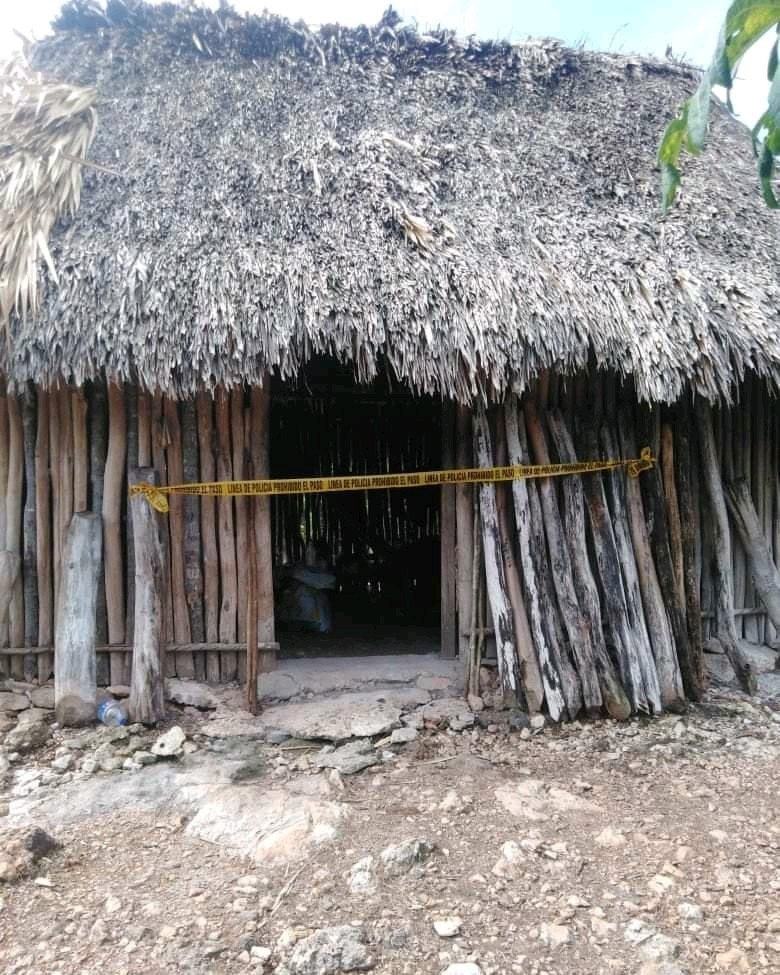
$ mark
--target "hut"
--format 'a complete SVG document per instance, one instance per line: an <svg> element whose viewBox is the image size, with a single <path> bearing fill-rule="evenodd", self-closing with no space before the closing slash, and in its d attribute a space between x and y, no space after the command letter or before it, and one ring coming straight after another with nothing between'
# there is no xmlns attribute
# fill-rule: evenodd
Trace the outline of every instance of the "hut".
<svg viewBox="0 0 780 975"><path fill-rule="evenodd" d="M0 513L7 558L3 666L13 676L50 677L53 608L61 580L64 533L74 511L102 514L104 555L96 610L101 676L124 683L132 662L134 557L127 487L131 471L151 467L165 484L637 458L647 446L657 462L637 479L621 468L576 476L333 494L305 492L271 497L172 495L166 522L166 672L217 681L245 680L247 638L302 653L434 649L461 660L464 682L492 660L502 689L523 707L552 715L654 713L702 694L702 649L727 650L745 687L753 680L738 641L775 642L779 615L769 616L772 560L780 559L780 297L777 224L755 189L747 131L717 110L706 165L691 161L679 205L662 220L654 152L664 122L696 84L696 72L683 64L568 48L555 41L481 42L440 30L423 35L390 12L375 27L313 29L278 18L129 1L68 5L30 59L46 80L92 93L78 110L89 165L70 170L70 197L57 197L56 226L39 241L40 293L26 298L11 269L13 249L1 252L8 317L0 408ZM1 190L21 152L54 171L47 148L5 142L0 151ZM258 600L258 634L248 634L244 608L250 577ZM79 159L60 147L55 161Z"/></svg>

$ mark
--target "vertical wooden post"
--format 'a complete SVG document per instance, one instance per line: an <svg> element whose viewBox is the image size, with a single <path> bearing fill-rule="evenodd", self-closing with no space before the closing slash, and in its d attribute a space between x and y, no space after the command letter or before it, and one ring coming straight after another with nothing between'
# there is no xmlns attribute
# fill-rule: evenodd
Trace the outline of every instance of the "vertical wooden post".
<svg viewBox="0 0 780 975"><path fill-rule="evenodd" d="M742 688L749 694L755 693L756 685L755 673L739 647L734 621L733 588L730 530L719 465L710 404L700 396L695 405L704 480L710 503L713 538L713 570L715 593L715 628L716 636L729 658Z"/></svg>
<svg viewBox="0 0 780 975"><path fill-rule="evenodd" d="M125 643L129 645L133 641L135 566L132 527L132 520L130 516L128 494L123 490L123 507L122 516L125 557ZM125 387L126 424L127 438L125 466L127 471L139 466L138 455L138 387L129 382ZM123 657L123 684L129 685L132 662L132 653L125 653Z"/></svg>
<svg viewBox="0 0 780 975"><path fill-rule="evenodd" d="M468 678L470 628L472 613L472 564L474 560L473 541L474 514L472 484L460 484L455 487L456 523L457 600L458 645L459 659L459 677L461 685L465 690ZM473 467L473 455L471 421L471 409L458 404L456 414L456 446L455 450L456 466L461 469Z"/></svg>
<svg viewBox="0 0 780 975"><path fill-rule="evenodd" d="M259 641L266 644L275 642L274 596L273 589L273 552L271 522L271 505L269 497L258 497L254 500L254 549L256 560L256 591ZM258 479L270 478L270 423L271 389L270 376L266 373L262 387L252 387L251 394L252 434L251 449L253 476ZM276 663L275 651L267 649L260 652L258 659L258 672L271 672Z"/></svg>
<svg viewBox="0 0 780 975"><path fill-rule="evenodd" d="M51 506L49 460L49 393L39 390L37 394L37 419L35 451L36 566L37 570L38 612L37 646L50 647L53 643L53 608L51 534ZM53 655L49 652L38 654L38 683L46 682L53 671Z"/></svg>
<svg viewBox="0 0 780 975"><path fill-rule="evenodd" d="M165 717L163 674L165 616L164 602L167 597L167 575L161 518L143 495L134 495L130 503L133 525L136 574L133 662L128 710L132 721L152 725ZM159 480L154 469L144 468L130 472L130 484L140 483L157 484Z"/></svg>
<svg viewBox="0 0 780 975"><path fill-rule="evenodd" d="M103 503L103 492L108 434L108 412L106 383L97 378L89 386L89 465L91 496L90 506L93 511L102 513ZM105 579L105 566L101 563L99 575L96 615L96 631L98 644L102 645L108 643L108 636ZM102 685L111 683L110 670L110 654L102 653L98 655L97 667L98 683ZM56 468L52 453L52 472Z"/></svg>
<svg viewBox="0 0 780 975"><path fill-rule="evenodd" d="M35 389L28 383L22 396L22 416L24 452L25 495L23 517L23 543L24 635L24 646L29 647L37 646L39 611L37 558L37 527L36 504L37 495L36 442L36 419L37 407ZM37 675L37 663L31 654L25 666L25 675L28 680Z"/></svg>
<svg viewBox="0 0 780 975"><path fill-rule="evenodd" d="M220 572L222 586L219 629L220 643L235 643L237 638L237 590L236 543L234 531L233 498L228 497L218 497ZM232 481L229 402L228 392L220 386L215 393L215 410L217 437L217 474L220 481ZM223 682L235 681L237 674L237 659L235 653L224 651L221 655L221 678Z"/></svg>
<svg viewBox="0 0 780 975"><path fill-rule="evenodd" d="M102 511L105 571L108 639L109 644L123 644L125 633L124 593L121 530L121 511L127 441L125 404L122 386L110 381L107 389L109 410L108 447L105 468ZM123 665L119 655L111 654L111 681L119 683L123 678Z"/></svg>
<svg viewBox="0 0 780 975"><path fill-rule="evenodd" d="M95 627L98 580L101 557L101 517L88 511L74 514L64 540L62 564L62 574L57 611L55 656L55 716L60 724L66 726L79 726L91 723L95 717L96 675L96 636Z"/></svg>
<svg viewBox="0 0 780 975"><path fill-rule="evenodd" d="M61 476L60 454L61 448L59 398L56 390L52 390L48 395L49 405L49 456L51 487L52 527L52 559L54 594L54 605L55 613L59 597L59 589L62 547L62 537L60 529L60 513L62 492L60 488Z"/></svg>
<svg viewBox="0 0 780 975"><path fill-rule="evenodd" d="M249 541L247 507L248 499L237 495L234 499L236 560L237 572L237 606L242 608L237 615L237 635L239 644L246 641L245 625L246 617L243 609L247 604L248 557L250 549ZM232 479L237 480L245 480L244 433L244 388L234 388L231 392L229 398L232 468ZM245 660L238 659L237 663L239 680L245 667Z"/></svg>
<svg viewBox="0 0 780 975"><path fill-rule="evenodd" d="M64 552L64 541L73 513L73 481L74 467L73 428L71 402L71 389L67 386L62 386L57 393L57 405L60 416L59 422L61 438L59 456L60 469L59 484L60 501L59 510L60 519L59 524L61 548Z"/></svg>
<svg viewBox="0 0 780 975"><path fill-rule="evenodd" d="M183 499L184 541L183 545L186 599L189 611L191 634L194 643L205 643L203 607L203 579L201 567L201 537L199 521L199 497L186 494ZM195 401L189 398L182 403L182 460L184 481L190 483L199 481L198 434ZM197 653L194 660L196 677L200 680L206 679L206 662L204 653Z"/></svg>
<svg viewBox="0 0 780 975"><path fill-rule="evenodd" d="M73 509L75 513L87 510L88 496L88 480L89 470L87 448L87 403L82 389L71 391L71 403L73 438Z"/></svg>
<svg viewBox="0 0 780 975"><path fill-rule="evenodd" d="M151 435L153 466L157 473L161 486L170 483L167 470L167 461L166 452L168 444L168 431L164 416L163 395L157 392L152 399ZM173 605L171 585L169 534L167 530L168 518L164 520L163 543L165 550L166 594L163 602L165 617L165 643L174 643ZM172 677L176 675L176 654L171 653L164 656L163 664L165 677Z"/></svg>
<svg viewBox="0 0 780 975"><path fill-rule="evenodd" d="M139 390L137 410L138 416L138 467L151 467L153 463L152 444L152 397L148 392Z"/></svg>
<svg viewBox="0 0 780 975"><path fill-rule="evenodd" d="M752 499L750 489L745 478L741 478L727 484L725 495L730 512L748 558L752 577L757 593L766 608L769 617L776 627L780 627L780 573L775 565L768 541L764 533L764 529Z"/></svg>
<svg viewBox="0 0 780 975"><path fill-rule="evenodd" d="M186 598L184 560L184 498L180 495L169 495L169 535L171 574L171 592L174 633L174 643L187 644L192 642L188 605ZM164 400L164 413L167 430L167 462L168 480L170 484L182 483L184 479L181 432L177 403L167 395ZM192 652L176 653L176 670L178 677L193 678L195 673Z"/></svg>
<svg viewBox="0 0 780 975"><path fill-rule="evenodd" d="M0 401L0 545L4 551L6 540L8 470L9 445L8 436L8 410L7 399L4 393L4 387L0 387L3 391ZM9 645L8 609L12 593L9 588L7 592L7 600L4 613L0 614L0 646L4 647ZM0 676L6 676L9 671L10 663L10 657L0 657ZM6 571L3 584L10 587L12 583ZM0 591L0 598L5 598L4 594Z"/></svg>
<svg viewBox="0 0 780 975"><path fill-rule="evenodd" d="M704 672L700 593L701 581L700 554L698 549L699 529L699 513L694 503L695 495L690 438L690 408L688 402L684 400L677 405L675 418L677 438L674 455L675 471L680 514L681 541L683 560L684 590L691 678L693 686L693 696L702 697L706 684Z"/></svg>
<svg viewBox="0 0 780 975"><path fill-rule="evenodd" d="M252 543L248 561L248 576L245 630L247 634L246 643L246 697L248 710L253 714L257 714L258 708L258 641L257 637L258 629L256 586L257 564L256 554ZM253 503L255 499L250 497L248 508L248 520L249 538L254 540L255 524L255 507Z"/></svg>
<svg viewBox="0 0 780 975"><path fill-rule="evenodd" d="M204 618L206 643L215 645L219 640L219 561L216 528L216 499L210 496L203 496L200 503L204 585ZM203 482L212 482L217 478L214 455L214 432L212 398L207 392L197 394L196 405L199 446L200 476ZM208 681L214 683L220 682L219 652L208 652L206 659L206 676Z"/></svg>
<svg viewBox="0 0 780 975"><path fill-rule="evenodd" d="M9 436L8 477L6 500L6 530L5 549L22 558L22 505L24 473L23 427L18 398L13 395L8 397ZM24 602L22 572L20 572L15 581L9 609L9 639L12 647L24 647ZM24 667L23 656L17 654L11 658L11 674L18 679L24 679Z"/></svg>
<svg viewBox="0 0 780 975"><path fill-rule="evenodd" d="M481 522L488 595L494 626L500 685L505 694L514 696L519 702L525 697L514 638L514 624L511 606L509 602L499 532L495 485L490 482L479 486ZM474 449L475 459L480 467L494 467L489 425L484 408L480 407L474 418Z"/></svg>
<svg viewBox="0 0 780 975"><path fill-rule="evenodd" d="M440 491L440 587L441 591L440 612L441 654L444 659L452 659L456 657L458 649L458 637L456 599L456 502L454 485L442 485ZM441 468L449 469L455 466L454 433L454 410L451 403L444 402L441 411Z"/></svg>

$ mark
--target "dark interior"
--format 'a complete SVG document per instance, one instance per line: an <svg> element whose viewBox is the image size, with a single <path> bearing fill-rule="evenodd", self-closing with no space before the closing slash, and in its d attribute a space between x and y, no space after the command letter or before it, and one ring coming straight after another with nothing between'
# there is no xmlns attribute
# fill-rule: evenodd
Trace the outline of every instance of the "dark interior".
<svg viewBox="0 0 780 975"><path fill-rule="evenodd" d="M275 496L272 500L275 608L281 655L339 655L438 651L439 645L440 587L439 487ZM368 386L357 386L351 372L324 362L314 362L295 384L279 384L272 393L271 436L271 476L275 478L378 474L439 468L441 455L440 403L432 398L415 397L383 378Z"/></svg>

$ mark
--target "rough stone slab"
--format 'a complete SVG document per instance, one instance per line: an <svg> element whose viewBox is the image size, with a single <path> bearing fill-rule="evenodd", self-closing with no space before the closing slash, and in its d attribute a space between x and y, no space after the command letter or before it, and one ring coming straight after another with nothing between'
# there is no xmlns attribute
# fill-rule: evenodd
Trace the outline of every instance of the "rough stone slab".
<svg viewBox="0 0 780 975"><path fill-rule="evenodd" d="M511 785L502 786L495 790L496 799L513 815L534 821L545 821L555 812L577 812L598 813L601 808L595 803L562 789L533 778L528 778Z"/></svg>
<svg viewBox="0 0 780 975"><path fill-rule="evenodd" d="M379 764L380 759L375 752L369 739L357 739L335 749L324 749L314 756L313 762L316 767L323 768L333 768L343 775L355 774L369 767Z"/></svg>
<svg viewBox="0 0 780 975"><path fill-rule="evenodd" d="M261 701L288 700L292 697L305 694L321 695L370 689L379 686L415 685L420 677L446 677L455 688L458 680L457 661L441 659L437 654L393 654L379 656L329 657L279 661L278 670L270 674L261 674L258 678L258 697Z"/></svg>
<svg viewBox="0 0 780 975"><path fill-rule="evenodd" d="M471 714L468 704L463 698L441 698L430 702L418 711L424 721L438 725L446 725L452 720Z"/></svg>
<svg viewBox="0 0 780 975"><path fill-rule="evenodd" d="M18 712L25 710L30 707L30 701L26 695L22 693L17 693L10 691L2 691L0 694L0 711Z"/></svg>
<svg viewBox="0 0 780 975"><path fill-rule="evenodd" d="M170 678L165 681L165 699L186 706L190 706L202 710L212 710L217 708L219 701L207 685L196 681Z"/></svg>
<svg viewBox="0 0 780 975"><path fill-rule="evenodd" d="M321 929L299 942L295 947L288 963L288 969L292 975L338 975L342 973L370 970L375 965L365 942L365 936L361 929L345 925Z"/></svg>
<svg viewBox="0 0 780 975"><path fill-rule="evenodd" d="M263 721L271 733L275 732L306 740L320 739L338 742L358 737L371 737L388 733L400 725L400 714L429 701L429 693L417 688L395 688L382 690L347 693L324 699L280 705L268 708L263 712Z"/></svg>
<svg viewBox="0 0 780 975"><path fill-rule="evenodd" d="M211 714L211 720L203 723L198 729L200 733L209 738L222 739L234 739L263 740L266 736L266 729L265 722L247 712L238 712L227 709L219 708Z"/></svg>
<svg viewBox="0 0 780 975"><path fill-rule="evenodd" d="M32 690L28 695L33 706L37 708L53 710L55 705L54 685L43 685Z"/></svg>
<svg viewBox="0 0 780 975"><path fill-rule="evenodd" d="M278 859L297 859L304 856L308 845L333 839L338 824L347 813L346 807L340 804L291 794L282 789L260 792L238 786L209 788L205 793L196 786L191 797L198 810L185 828L186 835L199 838L228 847L258 863ZM180 797L186 801L188 797L186 788Z"/></svg>

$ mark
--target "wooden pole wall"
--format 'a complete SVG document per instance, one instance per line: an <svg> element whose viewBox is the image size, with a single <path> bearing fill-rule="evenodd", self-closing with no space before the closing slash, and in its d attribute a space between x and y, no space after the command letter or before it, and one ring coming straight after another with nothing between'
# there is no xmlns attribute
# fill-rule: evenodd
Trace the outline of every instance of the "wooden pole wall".
<svg viewBox="0 0 780 975"><path fill-rule="evenodd" d="M689 699L703 691L702 624L723 633L723 559L730 558L734 635L775 641L777 634L753 585L733 518L726 520L730 552L723 547L722 517L714 517L710 495L713 455L721 481L747 473L758 524L776 564L780 553L780 409L756 380L745 390L742 404L712 410L712 442L702 467L700 437L691 437L685 407L663 412L638 410L630 389L596 382L563 383L551 375L534 398L500 414L501 427L479 426L481 462L501 458L505 433L511 462L527 458L527 435L533 433L533 461L632 453L649 441L661 460L657 470L634 484L621 472L552 484L526 480L493 491L482 507L480 529L493 579L473 589L473 491L468 484L451 490L453 503L422 514L420 538L432 528L438 536L445 584L441 616L452 624L452 645L467 656L474 590L485 594L476 609L475 645L483 643L499 612L504 674L525 706L532 706L533 666L540 675L539 691L550 714L573 717L584 707L623 716L626 699L633 710L653 710L679 702L679 666ZM154 463L162 482L270 476L270 390L223 391L184 403L97 381L80 390L65 385L51 392L22 390L0 398L0 538L22 569L5 574L14 580L3 643L16 649L51 648L64 534L74 512L93 509L103 513L105 568L99 579L96 614L97 643L126 647L131 641L133 555L127 496L127 469ZM274 612L271 500L178 496L163 524L166 641L179 647L165 659L166 674L226 681L244 677L246 628L249 567L254 566L259 671L273 666ZM472 466L471 411L460 408L441 432L443 466ZM339 543L332 512L320 498L292 498L284 502L317 542ZM0 672L46 680L52 671L51 651L0 655ZM333 428L343 471L399 469L396 457L366 458ZM401 493L369 498L370 515L390 537L399 518ZM98 653L99 673L115 683L128 683L130 654ZM407 454L407 469L438 465L434 456L416 448ZM294 532L285 542L293 558L301 557L304 546ZM302 450L311 448L299 423L289 435ZM745 566L744 594L739 597L739 565Z"/></svg>

